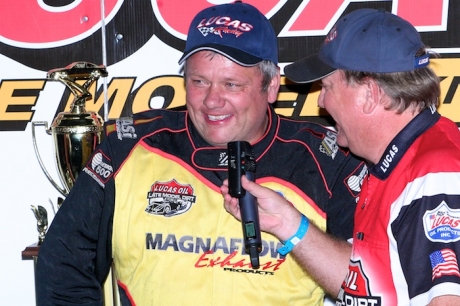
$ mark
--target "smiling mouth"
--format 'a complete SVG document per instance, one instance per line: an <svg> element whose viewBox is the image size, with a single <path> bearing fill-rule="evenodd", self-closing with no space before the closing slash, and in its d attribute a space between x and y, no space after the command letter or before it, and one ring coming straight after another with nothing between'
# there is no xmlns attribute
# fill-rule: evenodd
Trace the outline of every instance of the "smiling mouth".
<svg viewBox="0 0 460 306"><path fill-rule="evenodd" d="M208 119L211 121L220 121L230 117L230 115L220 115L218 116L208 115Z"/></svg>

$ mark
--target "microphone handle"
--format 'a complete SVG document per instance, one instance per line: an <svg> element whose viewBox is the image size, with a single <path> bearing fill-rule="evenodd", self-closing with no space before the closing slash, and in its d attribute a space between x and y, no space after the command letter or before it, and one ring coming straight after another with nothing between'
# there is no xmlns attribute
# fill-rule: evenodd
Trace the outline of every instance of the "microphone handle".
<svg viewBox="0 0 460 306"><path fill-rule="evenodd" d="M250 181L255 181L256 164L253 151L249 142L243 141L234 141L227 144L228 154L228 186L230 195L239 199L239 204L241 215L241 219L243 234L244 245L246 253L250 255L251 263L252 268L256 269L259 268L259 254L262 249L258 210L256 199L241 186L241 178L244 174Z"/></svg>
<svg viewBox="0 0 460 306"><path fill-rule="evenodd" d="M252 268L257 269L259 268L259 254L262 249L261 237L259 221L258 207L254 196L246 191L243 197L239 198L239 204L241 215L241 219L243 230L244 239L245 247L245 251L250 255L251 263ZM245 174L248 179L252 181L256 180L254 172L246 171Z"/></svg>

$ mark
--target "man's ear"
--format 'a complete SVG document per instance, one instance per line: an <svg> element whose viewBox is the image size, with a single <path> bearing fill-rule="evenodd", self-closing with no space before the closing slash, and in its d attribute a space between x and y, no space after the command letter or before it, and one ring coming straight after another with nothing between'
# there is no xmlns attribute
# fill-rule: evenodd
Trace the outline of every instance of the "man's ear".
<svg viewBox="0 0 460 306"><path fill-rule="evenodd" d="M369 78L364 82L363 86L365 91L365 102L363 105L363 111L365 114L369 114L375 111L375 110L379 105L382 97L382 93L381 89L374 79Z"/></svg>
<svg viewBox="0 0 460 306"><path fill-rule="evenodd" d="M268 102L270 103L274 103L277 100L280 86L280 71L278 67L278 71L277 74L273 77L268 86L267 91Z"/></svg>

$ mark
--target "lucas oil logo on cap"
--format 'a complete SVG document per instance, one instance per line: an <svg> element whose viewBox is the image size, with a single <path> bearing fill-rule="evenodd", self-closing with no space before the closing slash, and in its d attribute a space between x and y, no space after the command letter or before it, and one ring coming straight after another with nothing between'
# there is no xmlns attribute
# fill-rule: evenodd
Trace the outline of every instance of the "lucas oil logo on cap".
<svg viewBox="0 0 460 306"><path fill-rule="evenodd" d="M197 26L197 29L205 36L211 33L219 36L222 38L224 34L231 34L236 36L234 37L238 37L245 33L250 31L253 29L253 25L239 20L233 20L229 17L221 16L211 17L207 19L203 19Z"/></svg>
<svg viewBox="0 0 460 306"><path fill-rule="evenodd" d="M423 221L425 233L426 237L431 241L436 242L442 242L446 243L455 242L460 240L460 209L451 209L444 200L435 209L426 211L423 217Z"/></svg>
<svg viewBox="0 0 460 306"><path fill-rule="evenodd" d="M325 38L324 42L324 46L325 45L331 42L336 38L338 34L337 32L337 28L335 25L329 32Z"/></svg>
<svg viewBox="0 0 460 306"><path fill-rule="evenodd" d="M148 205L145 210L148 214L161 215L168 217L181 214L189 210L196 200L196 196L194 194L194 189L189 185L185 185L179 184L174 178L172 181L166 182L156 182L151 186L151 190L147 193Z"/></svg>

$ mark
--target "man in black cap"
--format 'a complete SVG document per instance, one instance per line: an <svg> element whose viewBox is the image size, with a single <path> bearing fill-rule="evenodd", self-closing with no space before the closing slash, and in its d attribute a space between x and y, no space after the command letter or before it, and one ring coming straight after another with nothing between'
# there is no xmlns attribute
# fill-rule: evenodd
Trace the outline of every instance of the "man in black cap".
<svg viewBox="0 0 460 306"><path fill-rule="evenodd" d="M280 192L323 230L345 239L351 237L353 212L360 184L350 184L361 179L363 164L338 148L334 132L316 124L287 120L276 115L271 105L276 100L280 82L276 35L269 21L253 6L239 2L210 7L199 13L191 23L183 56L187 111L152 110L106 124L106 136L100 147L96 149L53 221L38 256L36 279L38 305L98 305L102 303L101 286L113 261L114 271L123 305L320 305L325 293L290 255L276 253L281 244L273 235L263 233L258 269L253 269L249 256L245 253L241 224L222 208L222 196L219 189L227 175L227 142L246 141L251 144L257 164L255 173L256 181Z"/></svg>
<svg viewBox="0 0 460 306"><path fill-rule="evenodd" d="M429 67L429 55L416 30L411 24L397 16L380 10L360 9L342 17L328 34L317 54L295 62L285 68L286 77L301 83L321 80L322 89L318 99L319 106L325 108L336 122L337 142L366 160L369 168L363 183L359 201L355 213L355 222L352 245L332 239L309 222L308 218L272 191L243 179L243 187L259 199L261 228L273 234L294 249L293 254L312 276L330 293L337 296L336 305L381 305L385 306L406 305L460 305L460 275L458 263L460 252L460 133L455 123L441 116L436 110L440 92L439 79ZM224 184L225 208L239 218L238 207L228 194Z"/></svg>

